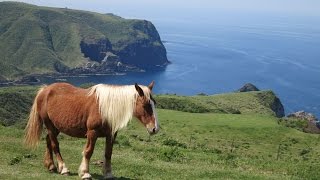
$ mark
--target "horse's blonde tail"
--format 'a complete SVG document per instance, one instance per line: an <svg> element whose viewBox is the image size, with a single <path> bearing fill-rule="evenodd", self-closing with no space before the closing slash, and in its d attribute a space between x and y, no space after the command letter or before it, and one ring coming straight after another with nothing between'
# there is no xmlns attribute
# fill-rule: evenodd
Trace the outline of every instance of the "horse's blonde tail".
<svg viewBox="0 0 320 180"><path fill-rule="evenodd" d="M38 91L31 109L27 125L25 129L25 136L24 143L27 147L31 148L35 148L38 144L42 133L43 127L43 122L41 118L39 116L37 102L39 95L43 90L46 87L42 87Z"/></svg>

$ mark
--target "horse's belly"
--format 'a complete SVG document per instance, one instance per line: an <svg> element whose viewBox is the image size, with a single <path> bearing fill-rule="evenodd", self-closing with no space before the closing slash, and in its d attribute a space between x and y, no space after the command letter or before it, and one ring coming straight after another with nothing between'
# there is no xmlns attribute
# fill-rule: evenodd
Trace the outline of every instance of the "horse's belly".
<svg viewBox="0 0 320 180"><path fill-rule="evenodd" d="M70 136L76 137L85 138L88 130L95 130L97 134L98 137L102 137L106 136L106 132L107 126L103 125L99 114L95 113L87 113L91 115L88 115L82 111L76 111L69 109L69 111L65 111L68 109L66 107L66 109L59 111L57 111L49 110L48 114L49 118L55 127L61 132Z"/></svg>
<svg viewBox="0 0 320 180"><path fill-rule="evenodd" d="M56 128L61 132L70 136L75 137L82 137L84 138L86 134L87 130L85 123L80 122L76 120L71 120L59 121L51 120Z"/></svg>

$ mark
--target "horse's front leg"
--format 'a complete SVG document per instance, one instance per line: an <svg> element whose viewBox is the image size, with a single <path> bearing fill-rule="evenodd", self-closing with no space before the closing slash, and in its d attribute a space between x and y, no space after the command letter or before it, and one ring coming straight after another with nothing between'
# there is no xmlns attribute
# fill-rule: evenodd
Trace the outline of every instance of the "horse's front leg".
<svg viewBox="0 0 320 180"><path fill-rule="evenodd" d="M112 154L113 144L117 135L117 131L112 137L111 133L106 136L105 153L104 167L103 168L104 178L109 179L110 179L114 178L112 174L111 162L111 158Z"/></svg>
<svg viewBox="0 0 320 180"><path fill-rule="evenodd" d="M95 142L96 144L97 136L95 130L88 130L87 133L87 142L84 149L82 153L83 157L78 173L81 178L84 179L91 179L91 175L89 173L89 162L94 150Z"/></svg>

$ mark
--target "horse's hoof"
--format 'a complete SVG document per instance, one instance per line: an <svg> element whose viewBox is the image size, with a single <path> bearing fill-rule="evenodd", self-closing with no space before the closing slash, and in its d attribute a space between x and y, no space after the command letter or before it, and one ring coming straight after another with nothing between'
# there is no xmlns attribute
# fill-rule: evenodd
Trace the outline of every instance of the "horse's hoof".
<svg viewBox="0 0 320 180"><path fill-rule="evenodd" d="M104 177L105 180L114 180L116 178L112 176L113 177Z"/></svg>
<svg viewBox="0 0 320 180"><path fill-rule="evenodd" d="M70 176L70 172L64 172L66 173L61 173L61 175L68 176Z"/></svg>
<svg viewBox="0 0 320 180"><path fill-rule="evenodd" d="M106 180L115 180L115 177L110 177L112 178L103 178Z"/></svg>
<svg viewBox="0 0 320 180"><path fill-rule="evenodd" d="M69 176L70 175L70 171L66 168L63 168L60 174L62 175Z"/></svg>
<svg viewBox="0 0 320 180"><path fill-rule="evenodd" d="M89 173L85 173L81 178L81 179L86 180L91 180L92 178L92 177Z"/></svg>
<svg viewBox="0 0 320 180"><path fill-rule="evenodd" d="M113 175L111 174L113 173L108 173L104 175L104 179L106 179L110 180L115 179Z"/></svg>
<svg viewBox="0 0 320 180"><path fill-rule="evenodd" d="M49 172L52 173L56 173L57 171L57 169L49 169Z"/></svg>
<svg viewBox="0 0 320 180"><path fill-rule="evenodd" d="M57 170L56 166L52 165L48 168L48 169L50 173L56 173L57 171Z"/></svg>

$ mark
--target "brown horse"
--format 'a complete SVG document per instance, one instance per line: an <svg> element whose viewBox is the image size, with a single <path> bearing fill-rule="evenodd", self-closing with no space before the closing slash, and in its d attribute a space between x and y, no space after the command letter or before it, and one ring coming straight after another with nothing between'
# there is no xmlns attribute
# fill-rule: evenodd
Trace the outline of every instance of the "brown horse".
<svg viewBox="0 0 320 180"><path fill-rule="evenodd" d="M43 124L45 125L47 130L46 143L46 149L44 162L45 166L50 171L57 171L61 174L69 174L69 170L66 166L60 153L57 137L60 132L74 137L87 138L87 142L82 153L83 157L78 173L82 179L91 179L89 172L89 162L94 150L95 143L98 137L106 137L105 155L103 171L105 178L113 178L111 170L111 161L112 149L118 130L126 126L133 116L139 119L141 123L145 126L150 134L154 134L158 132L159 128L155 107L155 102L151 94L154 83L153 81L149 86L134 85L122 86L99 84L87 89L78 88L66 83L57 83L43 87L39 90L35 98L30 114L28 123L26 127L25 142L29 147L36 147L42 134ZM55 166L53 159L53 152L57 157L58 167Z"/></svg>

